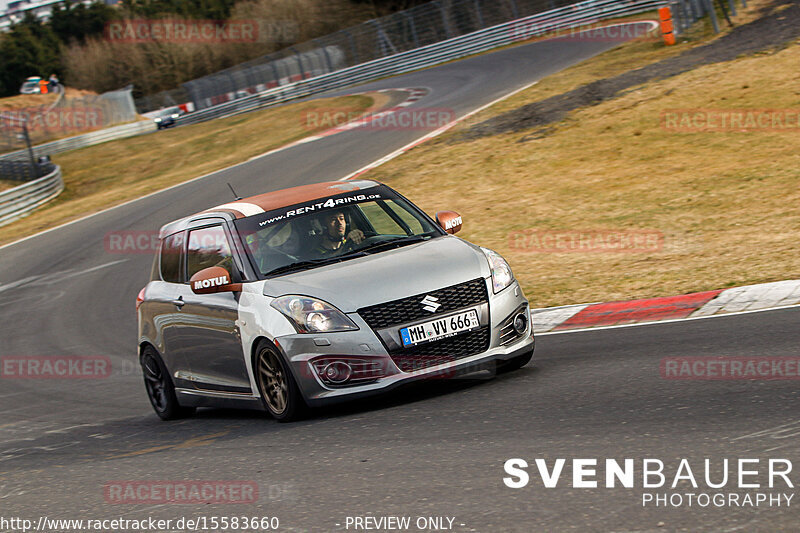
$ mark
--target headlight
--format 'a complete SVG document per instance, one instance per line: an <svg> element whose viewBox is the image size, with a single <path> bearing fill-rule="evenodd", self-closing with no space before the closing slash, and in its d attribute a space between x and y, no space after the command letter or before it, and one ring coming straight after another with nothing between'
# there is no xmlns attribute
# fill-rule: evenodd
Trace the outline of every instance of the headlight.
<svg viewBox="0 0 800 533"><path fill-rule="evenodd" d="M492 275L493 289L494 293L497 293L510 285L514 280L513 274L509 265L499 254L491 250L485 248L481 248L489 263Z"/></svg>
<svg viewBox="0 0 800 533"><path fill-rule="evenodd" d="M156 118L153 120L157 123L161 122L163 120L160 118Z"/></svg>
<svg viewBox="0 0 800 533"><path fill-rule="evenodd" d="M343 313L333 306L321 300L305 296L290 295L276 298L270 305L278 310L291 321L298 333L322 333L358 330L357 326Z"/></svg>

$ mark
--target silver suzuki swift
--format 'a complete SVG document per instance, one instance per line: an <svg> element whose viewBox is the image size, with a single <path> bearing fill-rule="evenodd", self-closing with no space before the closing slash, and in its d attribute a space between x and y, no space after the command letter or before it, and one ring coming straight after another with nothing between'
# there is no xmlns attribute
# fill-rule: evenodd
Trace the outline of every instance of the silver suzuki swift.
<svg viewBox="0 0 800 533"><path fill-rule="evenodd" d="M191 414L197 406L263 408L281 422L297 418L308 408L377 393L419 379L459 376L489 369L512 370L529 363L534 345L528 302L505 260L497 253L453 236L461 228L462 218L453 211L439 211L434 220L390 187L370 180L307 185L238 200L167 224L160 231L160 250L155 259L151 279L137 297L139 357L149 398L158 416L166 420Z"/></svg>

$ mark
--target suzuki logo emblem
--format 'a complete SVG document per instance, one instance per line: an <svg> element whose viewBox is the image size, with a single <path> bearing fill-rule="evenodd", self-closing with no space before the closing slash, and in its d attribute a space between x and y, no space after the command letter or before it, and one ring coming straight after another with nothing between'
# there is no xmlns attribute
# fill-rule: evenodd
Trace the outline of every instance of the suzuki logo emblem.
<svg viewBox="0 0 800 533"><path fill-rule="evenodd" d="M432 313L438 310L438 309L442 305L438 303L438 298L428 295L426 295L424 299L420 302L423 306L423 309Z"/></svg>

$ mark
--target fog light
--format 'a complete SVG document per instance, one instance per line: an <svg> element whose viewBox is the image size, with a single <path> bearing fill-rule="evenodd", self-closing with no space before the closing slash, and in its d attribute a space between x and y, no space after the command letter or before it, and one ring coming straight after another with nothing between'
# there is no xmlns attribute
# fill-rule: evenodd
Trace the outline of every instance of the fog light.
<svg viewBox="0 0 800 533"><path fill-rule="evenodd" d="M331 383L336 384L341 384L346 382L352 377L352 369L350 365L341 361L334 361L325 366L322 371L322 376Z"/></svg>
<svg viewBox="0 0 800 533"><path fill-rule="evenodd" d="M526 331L528 319L524 313L520 313L515 316L513 323L514 330L519 334L523 334Z"/></svg>

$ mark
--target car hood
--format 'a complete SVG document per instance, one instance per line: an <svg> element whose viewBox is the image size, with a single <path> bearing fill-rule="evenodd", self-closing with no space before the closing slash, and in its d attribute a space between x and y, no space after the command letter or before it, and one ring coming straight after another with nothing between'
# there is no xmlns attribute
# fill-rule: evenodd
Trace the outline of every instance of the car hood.
<svg viewBox="0 0 800 533"><path fill-rule="evenodd" d="M346 313L353 312L360 308L427 292L490 275L488 262L478 247L453 236L442 236L425 242L409 245L375 254L305 271L290 274L266 281L264 288L264 295L275 297L290 294L308 295L327 301Z"/></svg>

